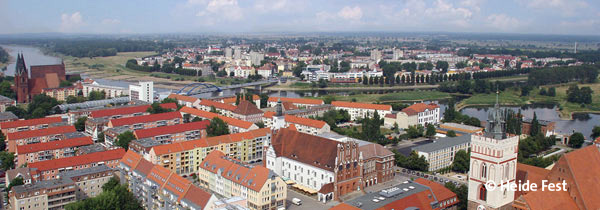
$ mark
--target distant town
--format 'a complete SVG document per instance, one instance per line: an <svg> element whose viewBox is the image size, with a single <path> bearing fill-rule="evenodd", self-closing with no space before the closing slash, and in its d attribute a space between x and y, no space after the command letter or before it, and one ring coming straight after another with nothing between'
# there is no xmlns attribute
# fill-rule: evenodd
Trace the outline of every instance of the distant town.
<svg viewBox="0 0 600 210"><path fill-rule="evenodd" d="M364 209L521 209L598 209L600 164L600 97L598 41L565 41L561 39L530 42L526 45L509 34L501 45L492 40L453 36L359 34L353 35L324 35L220 36L160 36L80 38L22 38L0 37L0 139L0 162L3 209L113 209L248 209L252 210L317 209L343 210ZM545 186L565 186L549 190L508 189L523 183Z"/></svg>

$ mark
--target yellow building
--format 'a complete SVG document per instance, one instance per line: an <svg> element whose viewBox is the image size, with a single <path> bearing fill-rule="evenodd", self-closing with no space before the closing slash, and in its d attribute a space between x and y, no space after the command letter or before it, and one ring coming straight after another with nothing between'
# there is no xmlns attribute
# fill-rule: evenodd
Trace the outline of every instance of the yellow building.
<svg viewBox="0 0 600 210"><path fill-rule="evenodd" d="M188 141L179 142L151 147L147 157L152 163L160 165L180 175L186 175L198 172L199 165L209 153L214 150L218 150L236 159L246 163L252 163L263 159L263 150L264 142L271 139L271 130L268 128L253 130L246 132L206 138Z"/></svg>
<svg viewBox="0 0 600 210"><path fill-rule="evenodd" d="M248 208L255 210L259 210L270 209L274 210L286 206L285 202L287 195L287 184L277 174L262 166L249 166L231 158L219 151L212 151L201 163L198 175L200 181L200 185L211 190L215 193L227 198L237 196L246 199Z"/></svg>
<svg viewBox="0 0 600 210"><path fill-rule="evenodd" d="M47 95L58 100L59 101L66 101L67 97L70 96L77 96L77 89L75 86L73 86L68 87L48 88L42 89L42 93Z"/></svg>

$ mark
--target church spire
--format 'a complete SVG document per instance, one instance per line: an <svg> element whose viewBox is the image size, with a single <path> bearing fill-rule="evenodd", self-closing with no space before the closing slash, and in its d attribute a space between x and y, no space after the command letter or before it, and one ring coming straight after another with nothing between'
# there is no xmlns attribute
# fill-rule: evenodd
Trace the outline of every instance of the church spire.
<svg viewBox="0 0 600 210"><path fill-rule="evenodd" d="M496 102L493 109L489 114L488 119L488 125L487 132L495 139L496 139L500 140L505 138L506 136L504 129L505 123L503 110L500 109L499 102L499 92L497 89L496 94Z"/></svg>

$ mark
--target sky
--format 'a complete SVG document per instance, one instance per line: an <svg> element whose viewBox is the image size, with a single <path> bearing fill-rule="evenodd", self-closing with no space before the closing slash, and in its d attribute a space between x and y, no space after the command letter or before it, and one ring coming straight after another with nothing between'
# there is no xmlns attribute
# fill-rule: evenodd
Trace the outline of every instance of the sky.
<svg viewBox="0 0 600 210"><path fill-rule="evenodd" d="M414 32L458 32L590 35L600 35L600 0L93 0L0 0L0 34L39 33L53 32L64 33L114 34L177 33L252 33L285 32L342 32L365 31Z"/></svg>

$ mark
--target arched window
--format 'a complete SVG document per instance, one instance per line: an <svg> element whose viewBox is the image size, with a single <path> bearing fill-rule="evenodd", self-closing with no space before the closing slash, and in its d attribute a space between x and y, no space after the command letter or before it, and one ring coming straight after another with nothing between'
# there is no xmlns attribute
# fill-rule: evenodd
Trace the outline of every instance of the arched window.
<svg viewBox="0 0 600 210"><path fill-rule="evenodd" d="M483 185L480 185L479 192L479 199L483 201L486 201L487 195L487 188L486 190L485 185L481 184Z"/></svg>
<svg viewBox="0 0 600 210"><path fill-rule="evenodd" d="M509 180L509 163L507 163L504 168L505 168L504 171L504 178L505 180Z"/></svg>
<svg viewBox="0 0 600 210"><path fill-rule="evenodd" d="M481 178L487 178L487 168L485 163L482 163L481 170Z"/></svg>

